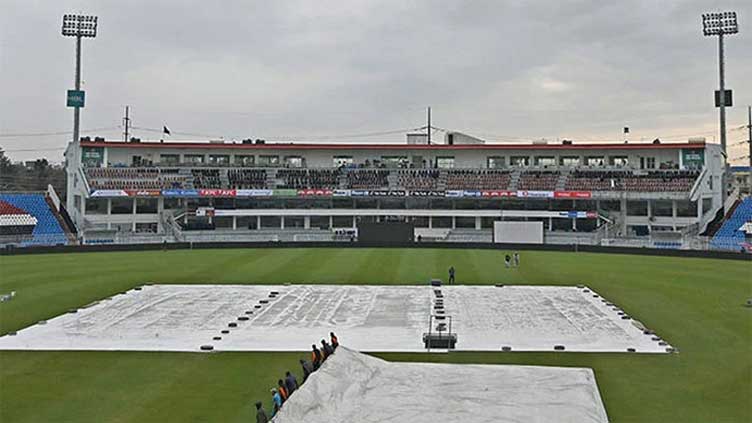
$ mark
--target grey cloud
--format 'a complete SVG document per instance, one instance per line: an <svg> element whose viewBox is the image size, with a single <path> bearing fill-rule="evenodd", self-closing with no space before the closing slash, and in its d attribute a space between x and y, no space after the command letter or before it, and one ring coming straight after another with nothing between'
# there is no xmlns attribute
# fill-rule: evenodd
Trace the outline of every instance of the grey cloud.
<svg viewBox="0 0 752 423"><path fill-rule="evenodd" d="M100 16L99 38L84 41L84 77L88 103L83 115L83 127L117 127L124 104L131 104L136 126L159 127L166 122L177 132L272 138L287 135L342 134L422 126L425 105L433 105L436 126L483 134L501 134L530 137L616 138L621 125L632 125L634 133L650 139L664 135L707 132L711 137L718 116L710 101L717 82L716 42L701 35L700 14L718 8L737 10L742 32L728 40L728 81L738 106L752 102L752 36L746 23L752 21L752 7L748 1L525 1L221 1L43 1L5 0L0 18L0 87L6 99L0 106L0 133L66 129L71 127L71 111L64 107L64 91L73 85L73 41L59 36L60 15L73 10ZM64 147L66 136L16 139L0 137L0 145L7 149ZM730 124L741 124L745 114L741 106L729 112ZM35 157L40 152L12 153L16 159ZM373 141L401 141L402 136L378 137ZM60 150L40 153L59 160ZM118 139L118 129L104 134Z"/></svg>

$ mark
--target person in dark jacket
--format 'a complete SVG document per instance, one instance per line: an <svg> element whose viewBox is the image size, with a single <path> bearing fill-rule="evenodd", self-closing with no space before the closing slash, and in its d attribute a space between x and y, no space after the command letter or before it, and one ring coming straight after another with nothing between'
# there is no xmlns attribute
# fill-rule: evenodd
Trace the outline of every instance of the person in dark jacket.
<svg viewBox="0 0 752 423"><path fill-rule="evenodd" d="M262 406L262 402L256 402L256 410L257 408L256 417L256 422L259 423L267 423L269 422L269 418L266 413Z"/></svg>
<svg viewBox="0 0 752 423"><path fill-rule="evenodd" d="M452 266L451 266L448 271L449 275L448 283L451 285L452 284L454 284L455 280L455 268Z"/></svg>
<svg viewBox="0 0 752 423"><path fill-rule="evenodd" d="M331 346L333 350L336 350L339 345L338 339L334 332L330 332L330 338Z"/></svg>
<svg viewBox="0 0 752 423"><path fill-rule="evenodd" d="M288 397L297 389L298 385L297 381L294 375L292 375L290 371L286 371L285 385L288 395Z"/></svg>
<svg viewBox="0 0 752 423"><path fill-rule="evenodd" d="M324 360L333 354L333 350L329 344L324 340L321 340L322 348L322 350L324 354Z"/></svg>
<svg viewBox="0 0 752 423"><path fill-rule="evenodd" d="M307 360L300 359L300 363L303 370L304 375L303 382L305 382L309 376L314 370L313 367L310 362L306 361Z"/></svg>
<svg viewBox="0 0 752 423"><path fill-rule="evenodd" d="M313 344L312 347L312 353L311 357L312 357L311 361L313 366L314 371L319 369L320 365L323 360L322 352L317 348L315 344Z"/></svg>

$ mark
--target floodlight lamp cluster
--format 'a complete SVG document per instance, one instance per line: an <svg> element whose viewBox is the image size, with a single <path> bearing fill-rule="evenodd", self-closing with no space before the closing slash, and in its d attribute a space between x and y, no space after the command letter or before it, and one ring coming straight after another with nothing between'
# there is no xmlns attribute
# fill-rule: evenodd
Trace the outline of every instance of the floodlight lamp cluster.
<svg viewBox="0 0 752 423"><path fill-rule="evenodd" d="M738 33L738 25L736 12L722 12L718 13L708 13L702 15L703 23L703 32L705 36L711 36L729 34L734 34Z"/></svg>
<svg viewBox="0 0 752 423"><path fill-rule="evenodd" d="M97 27L97 16L67 14L63 16L62 35L66 36L85 37L93 38L96 37Z"/></svg>

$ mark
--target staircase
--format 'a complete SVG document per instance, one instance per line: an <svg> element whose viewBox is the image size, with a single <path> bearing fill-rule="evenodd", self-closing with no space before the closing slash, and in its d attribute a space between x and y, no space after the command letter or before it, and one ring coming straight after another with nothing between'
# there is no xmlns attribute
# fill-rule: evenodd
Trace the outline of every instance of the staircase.
<svg viewBox="0 0 752 423"><path fill-rule="evenodd" d="M555 191L565 191L566 189L566 184L570 175L571 171L570 169L564 169L560 171L559 179L558 177L555 187Z"/></svg>
<svg viewBox="0 0 752 423"><path fill-rule="evenodd" d="M508 188L509 191L514 191L518 190L519 183L521 175L521 170L517 168L512 171L510 180Z"/></svg>
<svg viewBox="0 0 752 423"><path fill-rule="evenodd" d="M186 178L185 187L187 189L193 189L195 188L193 175L190 169L186 168L180 168L178 172L178 175Z"/></svg>
<svg viewBox="0 0 752 423"><path fill-rule="evenodd" d="M224 187L230 187L230 183L228 175L228 170L226 169L220 169L219 176L221 185L219 186Z"/></svg>
<svg viewBox="0 0 752 423"><path fill-rule="evenodd" d="M267 189L274 189L276 188L278 183L277 176L277 169L266 169L266 182L265 184Z"/></svg>

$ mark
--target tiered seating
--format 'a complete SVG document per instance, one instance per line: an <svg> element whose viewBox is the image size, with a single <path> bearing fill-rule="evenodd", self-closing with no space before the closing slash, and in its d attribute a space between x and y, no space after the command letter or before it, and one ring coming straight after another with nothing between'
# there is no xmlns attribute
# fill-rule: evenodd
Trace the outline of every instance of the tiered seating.
<svg viewBox="0 0 752 423"><path fill-rule="evenodd" d="M195 188L205 188L214 189L223 188L219 169L192 169L191 171L194 179L193 184Z"/></svg>
<svg viewBox="0 0 752 423"><path fill-rule="evenodd" d="M521 173L518 185L518 189L523 190L530 190L551 191L555 190L557 181L560 175L560 171L538 171L534 170L532 171L526 171Z"/></svg>
<svg viewBox="0 0 752 423"><path fill-rule="evenodd" d="M280 188L291 188L295 189L302 188L336 188L338 185L338 178L340 174L339 169L282 169L277 172L277 177L283 180L283 184Z"/></svg>
<svg viewBox="0 0 752 423"><path fill-rule="evenodd" d="M724 222L722 226L711 240L711 247L719 249L739 251L744 247L745 242L745 233L740 229L748 222L752 222L752 198L748 197L739 204L730 218Z"/></svg>
<svg viewBox="0 0 752 423"><path fill-rule="evenodd" d="M398 170L398 185L404 189L415 190L433 190L438 189L439 178L441 173L438 169L423 169L419 170Z"/></svg>
<svg viewBox="0 0 752 423"><path fill-rule="evenodd" d="M63 229L60 225L54 213L50 208L43 194L0 194L0 216L18 216L14 218L21 226L33 224L33 220L28 217L29 215L37 220L31 232L32 238L21 241L21 245L27 246L32 245L49 245L68 244L68 239ZM19 210L24 212L26 215L18 215ZM10 221L10 217L6 218Z"/></svg>
<svg viewBox="0 0 752 423"><path fill-rule="evenodd" d="M389 170L350 170L347 174L347 178L348 188L355 189L376 189L385 188L389 185L388 180Z"/></svg>
<svg viewBox="0 0 752 423"><path fill-rule="evenodd" d="M177 169L137 168L87 168L86 173L90 188L95 189L153 189L176 188L183 188L186 181L186 177L179 175Z"/></svg>
<svg viewBox="0 0 752 423"><path fill-rule="evenodd" d="M487 170L450 170L447 174L447 189L452 190L466 189L479 190L487 189L488 190L507 190L511 179L511 175L510 171L489 169Z"/></svg>
<svg viewBox="0 0 752 423"><path fill-rule="evenodd" d="M610 171L576 170L569 177L566 183L566 190L611 191L654 192L680 192L689 191L700 173L696 171L650 171L646 173L636 173L626 170Z"/></svg>
<svg viewBox="0 0 752 423"><path fill-rule="evenodd" d="M231 189L262 189L266 187L267 179L267 174L265 169L230 169L228 172L228 177Z"/></svg>

